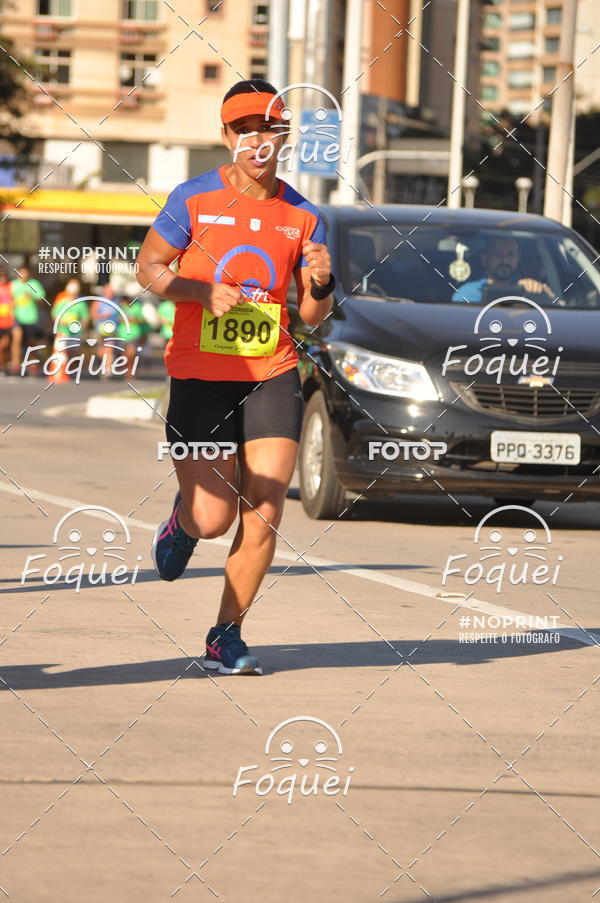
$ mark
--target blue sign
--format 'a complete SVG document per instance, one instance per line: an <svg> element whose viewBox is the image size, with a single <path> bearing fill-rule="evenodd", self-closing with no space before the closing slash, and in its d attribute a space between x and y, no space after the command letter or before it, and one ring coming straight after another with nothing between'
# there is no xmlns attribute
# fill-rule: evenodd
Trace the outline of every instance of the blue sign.
<svg viewBox="0 0 600 903"><path fill-rule="evenodd" d="M298 161L298 172L325 178L337 179L337 173L341 156L341 124L339 114L336 109L308 108L301 111L301 126L299 130L300 134L292 134L292 139L297 141L295 154Z"/></svg>

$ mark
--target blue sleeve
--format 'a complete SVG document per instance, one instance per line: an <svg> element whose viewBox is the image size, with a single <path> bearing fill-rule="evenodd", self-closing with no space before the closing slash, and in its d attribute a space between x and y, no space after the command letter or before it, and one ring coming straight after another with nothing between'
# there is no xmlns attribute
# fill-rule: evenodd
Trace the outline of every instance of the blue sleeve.
<svg viewBox="0 0 600 903"><path fill-rule="evenodd" d="M485 278L483 279L466 283L459 289L455 291L451 298L452 302L458 302L479 304L481 302L483 295L483 287L486 281Z"/></svg>
<svg viewBox="0 0 600 903"><path fill-rule="evenodd" d="M317 219L315 227L309 239L310 241L321 244L326 244L326 232L324 223L320 215L316 213ZM301 253L296 267L304 267L308 265L306 259L302 253Z"/></svg>
<svg viewBox="0 0 600 903"><path fill-rule="evenodd" d="M178 185L169 195L165 205L152 224L154 228L165 241L179 249L185 249L191 240L191 226L189 213L181 185Z"/></svg>

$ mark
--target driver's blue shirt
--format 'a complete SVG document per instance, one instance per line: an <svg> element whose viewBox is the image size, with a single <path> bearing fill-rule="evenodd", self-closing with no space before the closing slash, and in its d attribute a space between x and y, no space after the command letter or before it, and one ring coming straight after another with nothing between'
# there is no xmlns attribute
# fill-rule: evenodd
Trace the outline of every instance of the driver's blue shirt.
<svg viewBox="0 0 600 903"><path fill-rule="evenodd" d="M456 302L473 303L477 304L481 303L483 296L483 288L488 282L488 278L484 278L467 282L452 295L451 302Z"/></svg>

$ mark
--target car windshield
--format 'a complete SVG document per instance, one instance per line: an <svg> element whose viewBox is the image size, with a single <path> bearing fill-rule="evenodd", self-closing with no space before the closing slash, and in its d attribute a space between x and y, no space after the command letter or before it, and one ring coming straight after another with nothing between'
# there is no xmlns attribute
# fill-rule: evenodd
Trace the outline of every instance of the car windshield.
<svg viewBox="0 0 600 903"><path fill-rule="evenodd" d="M433 226L422 221L414 224L405 222L341 227L342 282L346 294L379 298L383 300L428 303L466 303L484 305L508 294L530 298L540 305L570 308L600 309L600 270L597 259L584 244L568 233L525 230L521 229Z"/></svg>

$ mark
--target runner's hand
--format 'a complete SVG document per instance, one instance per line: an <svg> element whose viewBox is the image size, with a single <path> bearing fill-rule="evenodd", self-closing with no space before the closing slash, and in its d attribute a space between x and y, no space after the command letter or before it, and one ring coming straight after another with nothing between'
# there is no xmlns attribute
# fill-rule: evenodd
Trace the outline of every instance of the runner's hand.
<svg viewBox="0 0 600 903"><path fill-rule="evenodd" d="M308 241L303 244L302 252L307 261L310 272L312 277L317 284L325 285L329 282L331 274L331 263L329 253L325 245Z"/></svg>
<svg viewBox="0 0 600 903"><path fill-rule="evenodd" d="M220 283L212 283L210 287L210 292L208 298L202 303L206 310L218 317L220 317L227 313L235 306L243 300L242 293L238 287Z"/></svg>

